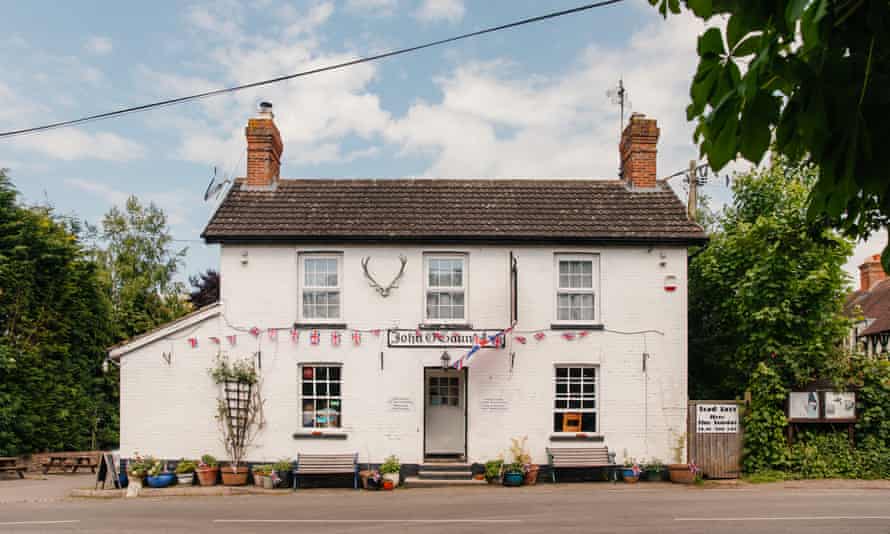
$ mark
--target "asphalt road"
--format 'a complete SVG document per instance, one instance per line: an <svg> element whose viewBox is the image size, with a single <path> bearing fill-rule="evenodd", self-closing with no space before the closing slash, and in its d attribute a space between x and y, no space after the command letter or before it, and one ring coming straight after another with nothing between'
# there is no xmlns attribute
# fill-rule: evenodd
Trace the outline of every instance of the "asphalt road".
<svg viewBox="0 0 890 534"><path fill-rule="evenodd" d="M566 484L525 488L449 488L398 490L394 492L361 492L349 490L306 490L272 496L202 497L115 499L69 499L51 502L19 502L0 505L0 532L261 532L350 533L359 531L377 533L522 533L605 532L633 533L654 532L748 534L767 532L835 533L890 533L890 489L792 489L773 486L716 489L670 486L655 487L596 484Z"/></svg>

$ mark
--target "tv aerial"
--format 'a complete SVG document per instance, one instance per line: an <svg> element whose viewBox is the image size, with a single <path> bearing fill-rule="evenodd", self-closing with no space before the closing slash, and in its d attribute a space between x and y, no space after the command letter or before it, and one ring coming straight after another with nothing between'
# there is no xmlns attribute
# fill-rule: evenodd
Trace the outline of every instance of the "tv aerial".
<svg viewBox="0 0 890 534"><path fill-rule="evenodd" d="M227 177L221 180L217 177L217 167L213 166L213 175L206 189L203 197L205 202L211 198L218 199L220 194L227 184L231 183L231 180Z"/></svg>

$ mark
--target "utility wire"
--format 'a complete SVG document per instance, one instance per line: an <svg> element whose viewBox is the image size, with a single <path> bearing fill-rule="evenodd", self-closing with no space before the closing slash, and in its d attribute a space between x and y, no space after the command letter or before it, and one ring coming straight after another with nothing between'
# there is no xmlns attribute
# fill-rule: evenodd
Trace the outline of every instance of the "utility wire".
<svg viewBox="0 0 890 534"><path fill-rule="evenodd" d="M577 13L622 2L624 0L604 0L583 5L573 8L549 13L513 22L418 45L363 57L352 60L265 80L151 103L88 116L76 119L58 122L22 129L0 132L0 139L23 135L86 123L183 103L262 86L356 65L446 44L498 31Z"/></svg>

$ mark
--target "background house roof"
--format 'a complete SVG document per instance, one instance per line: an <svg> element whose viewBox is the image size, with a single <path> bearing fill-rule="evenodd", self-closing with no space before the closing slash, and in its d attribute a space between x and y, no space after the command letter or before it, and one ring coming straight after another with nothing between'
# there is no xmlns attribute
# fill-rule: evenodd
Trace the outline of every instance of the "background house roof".
<svg viewBox="0 0 890 534"><path fill-rule="evenodd" d="M872 321L866 329L859 333L859 335L870 335L890 330L890 279L886 279L879 282L867 290L857 290L849 295L844 307L845 313L852 318L861 314L867 320Z"/></svg>
<svg viewBox="0 0 890 534"><path fill-rule="evenodd" d="M230 190L201 235L209 242L267 240L294 241L450 241L629 242L694 244L706 241L704 229L687 219L684 205L666 185L660 184L654 189L630 190L620 180L562 179L457 179L313 179L279 180L273 189L248 188L240 178Z"/></svg>

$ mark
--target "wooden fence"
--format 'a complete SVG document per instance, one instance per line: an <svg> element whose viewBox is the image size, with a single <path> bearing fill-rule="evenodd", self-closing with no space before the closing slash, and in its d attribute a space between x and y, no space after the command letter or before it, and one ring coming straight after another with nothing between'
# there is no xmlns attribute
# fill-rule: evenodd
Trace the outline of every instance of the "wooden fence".
<svg viewBox="0 0 890 534"><path fill-rule="evenodd" d="M695 462L704 477L714 479L738 478L741 472L743 429L741 424L744 401L706 400L692 400L688 402L687 423L687 441L689 462Z"/></svg>

